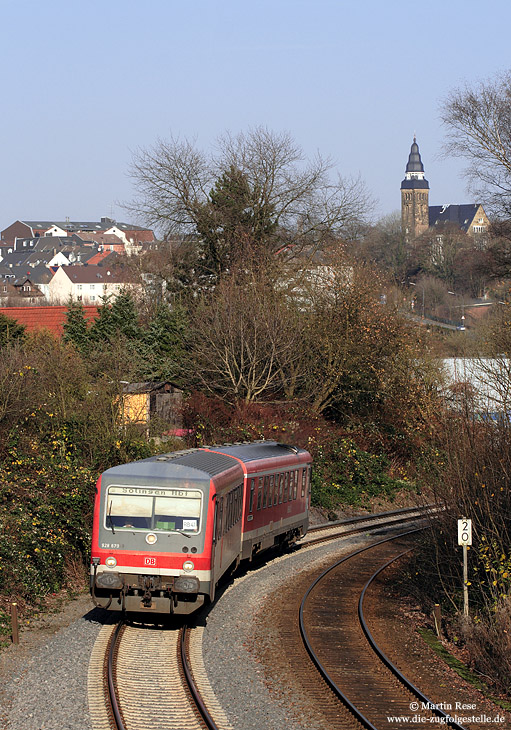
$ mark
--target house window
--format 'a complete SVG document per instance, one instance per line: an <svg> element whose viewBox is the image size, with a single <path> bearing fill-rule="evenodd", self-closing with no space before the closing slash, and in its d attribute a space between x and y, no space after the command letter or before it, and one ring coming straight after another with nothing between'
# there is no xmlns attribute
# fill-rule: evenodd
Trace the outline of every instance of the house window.
<svg viewBox="0 0 511 730"><path fill-rule="evenodd" d="M92 295L89 297L90 301L95 301L96 299L95 295Z"/></svg>
<svg viewBox="0 0 511 730"><path fill-rule="evenodd" d="M95 290L95 284L90 284L90 290Z"/></svg>
<svg viewBox="0 0 511 730"><path fill-rule="evenodd" d="M82 284L78 284L77 287L78 291L81 291L82 289Z"/></svg>

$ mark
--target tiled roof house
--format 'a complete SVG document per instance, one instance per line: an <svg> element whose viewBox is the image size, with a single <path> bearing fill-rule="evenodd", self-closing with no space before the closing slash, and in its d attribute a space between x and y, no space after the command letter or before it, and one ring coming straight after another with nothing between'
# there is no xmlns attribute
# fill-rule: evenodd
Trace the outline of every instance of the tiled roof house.
<svg viewBox="0 0 511 730"><path fill-rule="evenodd" d="M61 336L63 333L63 326L66 321L67 306L25 306L23 307L4 307L0 308L0 313L12 319L25 326L28 332L40 330L48 330L56 335ZM94 306L84 306L84 311L85 317L88 321L95 319L98 313L98 308Z"/></svg>
<svg viewBox="0 0 511 730"><path fill-rule="evenodd" d="M116 297L122 289L128 288L136 292L141 289L141 285L135 282L130 272L125 269L110 268L106 265L59 266L49 285L49 298L51 302L63 304L71 299L83 302L83 304L101 304L102 298L106 296Z"/></svg>

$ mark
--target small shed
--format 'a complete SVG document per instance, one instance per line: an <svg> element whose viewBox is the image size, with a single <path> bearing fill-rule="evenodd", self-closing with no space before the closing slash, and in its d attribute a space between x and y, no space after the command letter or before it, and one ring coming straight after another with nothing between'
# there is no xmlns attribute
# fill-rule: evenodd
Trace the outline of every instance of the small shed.
<svg viewBox="0 0 511 730"><path fill-rule="evenodd" d="M124 424L137 424L149 426L151 420L158 419L170 429L182 429L182 390L170 382L152 382L126 383L123 388L122 403L122 418Z"/></svg>

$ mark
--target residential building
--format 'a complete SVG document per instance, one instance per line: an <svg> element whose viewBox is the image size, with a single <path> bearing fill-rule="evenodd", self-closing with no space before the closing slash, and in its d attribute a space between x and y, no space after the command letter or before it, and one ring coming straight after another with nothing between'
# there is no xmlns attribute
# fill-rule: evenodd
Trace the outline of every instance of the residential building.
<svg viewBox="0 0 511 730"><path fill-rule="evenodd" d="M49 299L51 303L60 304L65 304L70 298L86 304L101 305L104 297L116 298L121 290L128 288L136 293L142 289L141 284L135 282L130 271L120 268L113 268L103 265L74 265L59 267L49 284Z"/></svg>
<svg viewBox="0 0 511 730"><path fill-rule="evenodd" d="M0 233L1 242L13 244L17 238L64 237L77 234L83 239L89 234L113 235L122 241L128 254L136 253L142 249L144 245L155 241L153 230L127 223L117 222L113 219L108 217L102 217L99 222L83 221L25 221L17 220Z"/></svg>
<svg viewBox="0 0 511 730"><path fill-rule="evenodd" d="M26 269L20 266L11 268L0 266L0 300L3 304L8 302L13 306L17 304L34 304L41 300L47 301L49 292L49 284L54 274L53 270L44 265Z"/></svg>

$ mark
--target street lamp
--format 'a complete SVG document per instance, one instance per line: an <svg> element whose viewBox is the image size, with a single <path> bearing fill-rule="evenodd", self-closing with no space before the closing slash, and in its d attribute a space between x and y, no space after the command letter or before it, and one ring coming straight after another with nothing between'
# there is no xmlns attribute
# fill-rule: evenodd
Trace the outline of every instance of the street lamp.
<svg viewBox="0 0 511 730"><path fill-rule="evenodd" d="M461 331L465 331L465 320L464 307L464 303L462 295L460 295L454 292L448 290L448 294L460 298L462 302L460 305L455 305L460 308L462 312L461 317L461 324L458 329Z"/></svg>
<svg viewBox="0 0 511 730"><path fill-rule="evenodd" d="M424 283L422 286L422 313L421 318L424 319L425 315L425 292ZM411 286L416 286L416 282L409 282L410 287Z"/></svg>

